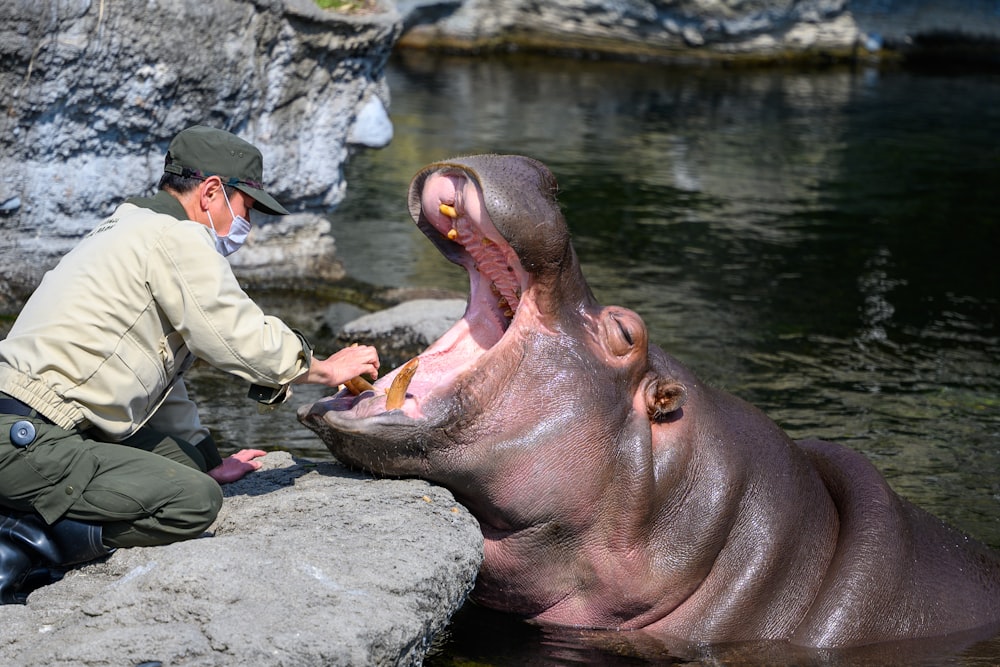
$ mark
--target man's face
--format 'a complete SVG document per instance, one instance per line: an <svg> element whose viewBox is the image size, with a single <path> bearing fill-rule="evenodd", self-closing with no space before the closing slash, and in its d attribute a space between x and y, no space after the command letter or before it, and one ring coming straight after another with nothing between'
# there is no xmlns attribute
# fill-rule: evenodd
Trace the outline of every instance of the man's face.
<svg viewBox="0 0 1000 667"><path fill-rule="evenodd" d="M227 235L233 220L235 216L240 216L250 221L250 212L255 200L241 191L234 189L231 195L228 195L228 203L224 189L220 187L218 191L218 196L212 198L210 208L217 233L221 236Z"/></svg>
<svg viewBox="0 0 1000 667"><path fill-rule="evenodd" d="M252 197L239 190L234 190L233 195L229 197L230 202L234 214L243 217L250 221L250 212L255 201Z"/></svg>

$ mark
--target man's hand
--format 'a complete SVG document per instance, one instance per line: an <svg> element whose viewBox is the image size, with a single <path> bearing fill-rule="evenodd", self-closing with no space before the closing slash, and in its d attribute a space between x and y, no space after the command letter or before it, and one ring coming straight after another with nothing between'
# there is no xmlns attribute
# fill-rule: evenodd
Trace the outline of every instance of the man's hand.
<svg viewBox="0 0 1000 667"><path fill-rule="evenodd" d="M208 475L221 484L234 482L242 478L247 474L260 468L262 464L254 459L264 456L267 452L254 449L244 449L224 459L220 465L208 471Z"/></svg>
<svg viewBox="0 0 1000 667"><path fill-rule="evenodd" d="M376 348L365 345L353 345L339 351L325 359L314 357L307 373L298 378L293 382L300 383L322 384L331 387L335 387L359 375L370 375L373 379L378 377L378 371L380 363Z"/></svg>

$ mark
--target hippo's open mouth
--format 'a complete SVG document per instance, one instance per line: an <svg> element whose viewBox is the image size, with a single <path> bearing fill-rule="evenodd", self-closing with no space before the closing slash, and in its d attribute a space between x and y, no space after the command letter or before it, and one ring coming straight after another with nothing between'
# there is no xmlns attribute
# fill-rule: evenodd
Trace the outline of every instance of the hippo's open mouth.
<svg viewBox="0 0 1000 667"><path fill-rule="evenodd" d="M463 170L455 169L436 173L428 178L420 194L420 212L418 225L447 258L467 269L470 280L470 293L465 314L456 324L415 359L388 374L358 393L358 388L350 384L324 403L326 409L340 413L350 410L353 418L367 418L400 409L405 416L415 419L425 418L422 406L436 391L447 392L458 376L475 370L483 355L499 342L515 318L530 280L515 251L494 226L485 208L481 191Z"/></svg>

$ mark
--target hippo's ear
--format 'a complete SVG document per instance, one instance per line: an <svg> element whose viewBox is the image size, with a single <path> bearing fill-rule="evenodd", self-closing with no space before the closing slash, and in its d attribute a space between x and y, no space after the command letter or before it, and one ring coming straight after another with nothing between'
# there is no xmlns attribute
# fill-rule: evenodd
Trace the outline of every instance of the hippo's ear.
<svg viewBox="0 0 1000 667"><path fill-rule="evenodd" d="M658 377L647 383L645 391L647 411L650 419L655 422L665 421L673 413L680 409L687 400L687 391L684 385L672 379Z"/></svg>

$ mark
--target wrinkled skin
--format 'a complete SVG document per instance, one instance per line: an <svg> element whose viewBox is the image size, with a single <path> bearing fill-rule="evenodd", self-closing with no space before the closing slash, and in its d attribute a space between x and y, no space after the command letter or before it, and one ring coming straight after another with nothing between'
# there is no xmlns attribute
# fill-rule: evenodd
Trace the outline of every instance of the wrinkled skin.
<svg viewBox="0 0 1000 667"><path fill-rule="evenodd" d="M782 639L804 646L838 647L945 634L1000 623L1000 557L895 495L865 458L839 445L819 441L793 442L761 411L705 383L649 341L643 321L629 309L598 304L584 279L555 195L556 181L545 165L526 157L489 155L459 158L425 167L410 184L409 208L417 224L446 257L469 270L471 286L466 316L423 353L402 409L383 410L391 373L358 397L345 391L300 410L299 420L316 432L339 460L381 475L419 477L445 485L480 521L486 554L473 595L479 603L551 624L643 631L699 642Z"/></svg>

